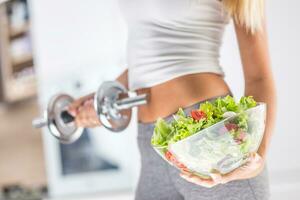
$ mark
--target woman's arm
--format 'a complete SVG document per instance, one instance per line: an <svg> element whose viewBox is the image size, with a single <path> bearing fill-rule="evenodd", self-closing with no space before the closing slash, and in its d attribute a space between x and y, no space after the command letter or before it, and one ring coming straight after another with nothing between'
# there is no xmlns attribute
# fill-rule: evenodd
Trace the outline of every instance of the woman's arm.
<svg viewBox="0 0 300 200"><path fill-rule="evenodd" d="M123 73L118 76L116 80L122 84L128 89L128 69L126 69Z"/></svg>
<svg viewBox="0 0 300 200"><path fill-rule="evenodd" d="M267 117L265 134L257 154L252 154L246 164L225 175L222 175L218 173L212 175L212 179L204 179L183 170L181 176L188 181L206 187L212 187L221 183L226 183L234 180L247 179L252 178L260 174L264 167L266 155L270 142L275 120L276 102L276 97L275 86L272 73L269 54L266 29L265 24L262 30L254 34L248 33L246 28L235 23L235 28L239 46L245 81L245 95L249 95L254 96L255 100L267 103Z"/></svg>
<svg viewBox="0 0 300 200"><path fill-rule="evenodd" d="M261 145L258 151L259 155L265 158L270 141L273 130L275 120L276 102L276 97L275 86L271 68L270 58L269 54L267 33L265 24L262 30L253 34L247 33L244 27L243 27L235 23L235 28L240 51L243 68L245 84L245 95L249 95L253 96L255 100L267 103L267 117L265 134L262 141Z"/></svg>

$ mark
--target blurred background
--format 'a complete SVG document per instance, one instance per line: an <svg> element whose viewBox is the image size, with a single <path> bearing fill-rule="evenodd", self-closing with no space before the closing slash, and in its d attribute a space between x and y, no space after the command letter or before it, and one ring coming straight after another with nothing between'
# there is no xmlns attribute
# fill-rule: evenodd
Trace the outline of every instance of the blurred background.
<svg viewBox="0 0 300 200"><path fill-rule="evenodd" d="M135 139L136 135L136 118L134 114L130 126L121 134L112 134L103 128L86 129L82 137L72 145L60 145L46 129L40 130L33 129L31 125L32 119L42 114L51 96L61 92L70 94L76 98L96 90L103 81L115 79L126 67L126 48L127 28L119 9L117 0L10 0L0 0L0 200L13 199L27 200L50 199L81 199L126 200L133 199L135 187L139 174L139 155ZM268 159L268 168L270 176L272 200L286 199L293 200L300 200L300 167L298 121L300 109L298 105L300 83L298 57L300 26L298 22L300 2L296 0L285 1L267 1L267 15L270 49L278 93L278 114L276 127ZM238 49L232 24L226 30L222 51L221 62L224 67L227 81L237 98L243 94L243 78Z"/></svg>

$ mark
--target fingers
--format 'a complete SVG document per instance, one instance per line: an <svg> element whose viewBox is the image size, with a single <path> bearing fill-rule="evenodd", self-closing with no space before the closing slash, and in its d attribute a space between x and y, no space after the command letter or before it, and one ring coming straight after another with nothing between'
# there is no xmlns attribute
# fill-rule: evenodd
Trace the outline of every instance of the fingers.
<svg viewBox="0 0 300 200"><path fill-rule="evenodd" d="M70 114L75 117L76 113L77 115L78 109L78 108L84 104L86 102L84 101L93 100L94 94L93 92L92 94L90 94L86 96L80 98L74 101L69 105L67 109Z"/></svg>
<svg viewBox="0 0 300 200"><path fill-rule="evenodd" d="M182 170L181 177L188 181L196 184L201 186L208 187L208 188L213 187L219 184L224 184L234 180L246 179L254 177L258 175L262 170L264 166L264 161L260 155L256 153L254 153L249 156L249 158L246 163L242 166L227 174L223 175L219 173L211 173L211 179L204 179L198 176L184 170Z"/></svg>
<svg viewBox="0 0 300 200"><path fill-rule="evenodd" d="M86 101L83 105L79 107L77 113L75 117L75 122L78 127L86 127L93 128L101 125L101 124L96 113L94 109L93 103L92 99L91 101L89 100L90 101Z"/></svg>
<svg viewBox="0 0 300 200"><path fill-rule="evenodd" d="M248 161L247 166L249 170L255 170L261 168L263 168L264 164L264 161L260 155L256 153L254 153L254 154L250 156L250 161Z"/></svg>
<svg viewBox="0 0 300 200"><path fill-rule="evenodd" d="M225 182L229 182L235 180L245 179L252 178L256 176L261 172L264 167L264 161L260 155L256 153L252 153L249 157L246 163L233 171L225 175L223 175L223 179Z"/></svg>
<svg viewBox="0 0 300 200"><path fill-rule="evenodd" d="M205 179L191 173L190 172L182 171L182 173L180 175L181 177L190 182L204 187L210 188L215 186L219 184L225 183L221 174L219 173L211 173L211 179Z"/></svg>
<svg viewBox="0 0 300 200"><path fill-rule="evenodd" d="M246 170L254 170L258 168L264 164L264 161L260 155L256 153L251 153L248 158L246 163L242 166L239 168Z"/></svg>
<svg viewBox="0 0 300 200"><path fill-rule="evenodd" d="M253 157L253 161L257 163L259 163L263 162L263 158L257 153L255 153Z"/></svg>
<svg viewBox="0 0 300 200"><path fill-rule="evenodd" d="M211 173L210 175L212 179L215 183L223 183L224 181L222 175L219 173Z"/></svg>
<svg viewBox="0 0 300 200"><path fill-rule="evenodd" d="M216 182L212 179L203 179L195 175L184 173L180 174L181 177L189 182L205 187L210 188L215 186L219 184L220 183Z"/></svg>

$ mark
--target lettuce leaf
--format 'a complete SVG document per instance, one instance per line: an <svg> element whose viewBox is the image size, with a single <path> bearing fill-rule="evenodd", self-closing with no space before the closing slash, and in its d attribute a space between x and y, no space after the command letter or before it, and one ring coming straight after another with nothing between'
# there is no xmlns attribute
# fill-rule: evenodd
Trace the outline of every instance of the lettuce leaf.
<svg viewBox="0 0 300 200"><path fill-rule="evenodd" d="M239 113L235 123L242 129L246 131L248 128L247 119L248 121L247 115L242 112L257 105L256 101L254 100L252 96L242 97L238 102L231 96L229 95L225 97L220 97L213 101L206 101L200 105L199 110L203 111L206 115L206 117L200 120L195 120L190 116L185 114L184 110L180 107L178 111L174 116L174 120L170 123L165 122L163 119L159 118L156 123L153 136L151 141L152 145L157 146L165 147L172 143L179 141L215 124L224 119L223 114L226 112L232 112ZM247 149L247 145L245 144L242 146L243 150Z"/></svg>
<svg viewBox="0 0 300 200"><path fill-rule="evenodd" d="M159 118L156 123L154 130L154 133L151 140L151 143L156 146L167 146L169 138L173 131L173 127L168 124L161 118Z"/></svg>

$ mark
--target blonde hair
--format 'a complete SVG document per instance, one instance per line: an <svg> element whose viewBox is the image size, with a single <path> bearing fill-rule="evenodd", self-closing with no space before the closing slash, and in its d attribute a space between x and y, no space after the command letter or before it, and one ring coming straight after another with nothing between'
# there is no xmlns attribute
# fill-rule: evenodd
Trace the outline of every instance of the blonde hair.
<svg viewBox="0 0 300 200"><path fill-rule="evenodd" d="M245 28L253 34L257 31L261 30L263 25L264 11L264 0L222 0L225 8L230 15L232 16L236 23L241 24L239 25L245 26Z"/></svg>

